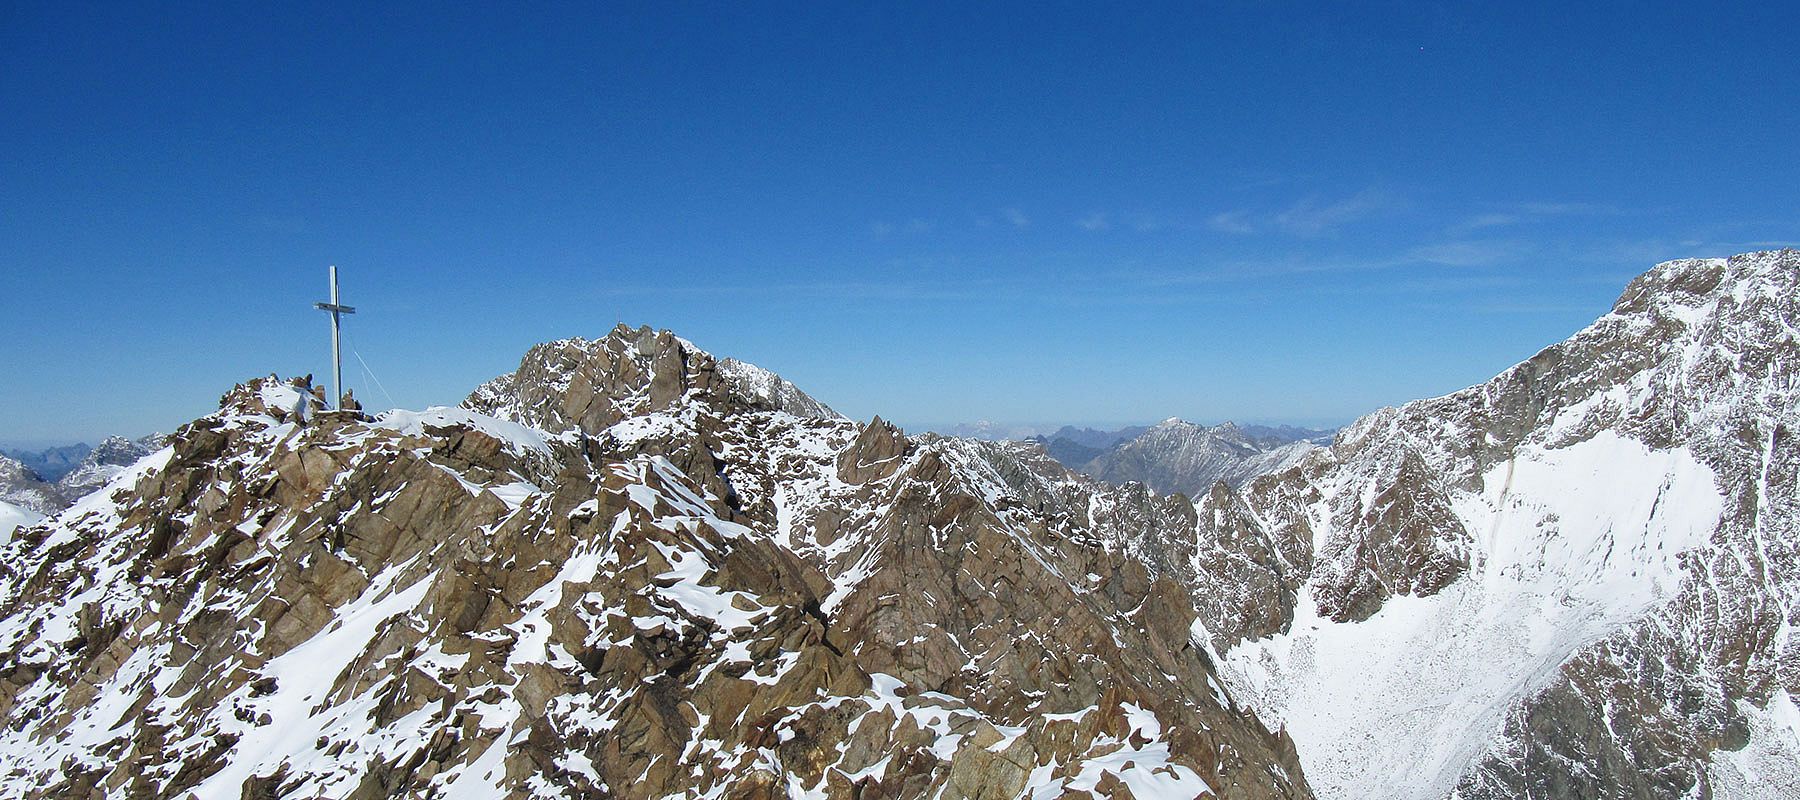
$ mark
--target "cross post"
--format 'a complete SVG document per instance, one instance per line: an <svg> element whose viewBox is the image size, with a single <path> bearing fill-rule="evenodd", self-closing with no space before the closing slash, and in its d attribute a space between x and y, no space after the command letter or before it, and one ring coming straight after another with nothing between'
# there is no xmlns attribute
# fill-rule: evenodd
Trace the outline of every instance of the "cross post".
<svg viewBox="0 0 1800 800"><path fill-rule="evenodd" d="M331 316L331 337L333 376L333 388L336 393L336 398L333 402L335 408L342 409L343 388L341 374L340 330L340 314L355 314L355 308L340 304L337 268L333 264L329 269L330 291L330 302L315 303L315 308L329 312Z"/></svg>

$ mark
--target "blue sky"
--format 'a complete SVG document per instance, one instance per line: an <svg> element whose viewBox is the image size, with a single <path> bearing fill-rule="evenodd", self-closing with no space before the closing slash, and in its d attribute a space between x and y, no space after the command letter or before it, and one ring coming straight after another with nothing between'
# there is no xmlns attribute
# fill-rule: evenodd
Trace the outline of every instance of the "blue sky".
<svg viewBox="0 0 1800 800"><path fill-rule="evenodd" d="M881 414L914 426L965 420L1118 423L1164 418L1326 423L1478 382L1602 315L1628 279L1662 258L1712 256L1800 242L1800 74L1792 59L1793 10L1768 6L1568 6L1225 3L1114 9L1099 4L988 6L604 6L527 13L500 6L414 15L335 6L273 11L258 3L146 9L5 4L0 13L0 395L0 444L52 442L169 428L208 411L234 382L259 374L326 373L325 266L343 269L350 344L386 389L376 388L349 352L348 382L373 407L452 404L540 340L603 333L617 321L671 328L712 351L767 365L853 417Z"/></svg>

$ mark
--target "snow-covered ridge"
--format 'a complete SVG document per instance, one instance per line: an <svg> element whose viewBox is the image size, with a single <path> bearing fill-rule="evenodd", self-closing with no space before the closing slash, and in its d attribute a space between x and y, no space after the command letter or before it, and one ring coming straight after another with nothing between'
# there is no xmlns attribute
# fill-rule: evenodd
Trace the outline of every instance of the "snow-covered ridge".
<svg viewBox="0 0 1800 800"><path fill-rule="evenodd" d="M1261 475L1285 469L1299 462L1318 445L1308 441L1283 441L1276 437L1254 437L1230 421L1211 427L1176 418L1170 418L1076 467L1083 473L1114 484L1139 481L1160 493L1198 496L1222 481L1236 488Z"/></svg>
<svg viewBox="0 0 1800 800"><path fill-rule="evenodd" d="M250 383L83 503L0 546L0 711L0 796L625 797L1063 795L1306 797L1302 774L1327 796L1499 798L1550 794L1516 776L1669 798L1763 788L1771 764L1791 763L1797 499L1800 476L1791 333L1800 292L1762 289L1742 275L1785 274L1737 259L1671 266L1595 328L1476 389L1387 411L1241 491L1214 487L1192 502L1070 474L1033 445L946 439L785 411L769 377L745 393L723 364L669 333L624 329L595 342L546 344L459 409L315 415L297 386L273 379ZM1290 732L1302 755L1245 709Z"/></svg>
<svg viewBox="0 0 1800 800"><path fill-rule="evenodd" d="M719 370L734 386L736 391L765 405L802 417L828 419L843 419L841 415L803 392L791 382L770 371L749 363L727 358L719 361Z"/></svg>

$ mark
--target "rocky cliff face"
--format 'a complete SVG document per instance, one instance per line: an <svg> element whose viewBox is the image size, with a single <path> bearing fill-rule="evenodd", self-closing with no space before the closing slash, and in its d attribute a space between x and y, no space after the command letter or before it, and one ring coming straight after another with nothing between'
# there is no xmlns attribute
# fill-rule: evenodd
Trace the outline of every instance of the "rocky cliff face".
<svg viewBox="0 0 1800 800"><path fill-rule="evenodd" d="M1294 618L1274 634L1222 647L1228 676L1273 724L1286 724L1322 797L1492 798L1529 796L1639 798L1791 796L1800 791L1792 697L1800 688L1800 652L1790 634L1800 610L1800 494L1796 368L1800 322L1800 253L1784 251L1663 264L1632 283L1607 317L1479 387L1369 415L1343 431L1332 448L1246 486L1241 536L1295 552L1268 575L1215 570L1249 606L1291 606Z"/></svg>
<svg viewBox="0 0 1800 800"><path fill-rule="evenodd" d="M1056 796L1310 798L1290 740L1265 728L1226 691L1194 629L1193 584L1135 558L1153 529L1176 537L1193 516L1148 495L1097 504L1098 488L1027 448L924 436L840 419L790 386L717 360L670 334L620 329L597 341L572 340L534 347L515 372L479 388L461 408L383 414L306 413L299 391L271 377L251 382L76 506L16 533L0 561L0 794L11 797L1051 797Z"/></svg>

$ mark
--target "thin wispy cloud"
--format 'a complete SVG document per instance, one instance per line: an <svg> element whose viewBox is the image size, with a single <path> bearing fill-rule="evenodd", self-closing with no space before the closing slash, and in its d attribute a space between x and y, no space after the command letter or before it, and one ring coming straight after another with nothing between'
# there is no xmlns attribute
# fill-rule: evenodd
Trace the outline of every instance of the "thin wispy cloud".
<svg viewBox="0 0 1800 800"><path fill-rule="evenodd" d="M1452 230L1465 231L1472 231L1498 227L1510 226L1522 222L1521 215L1508 213L1485 213L1472 216L1455 226Z"/></svg>
<svg viewBox="0 0 1800 800"><path fill-rule="evenodd" d="M1330 202L1322 202L1316 198L1304 199L1274 217L1273 222L1278 229L1295 236L1312 237L1327 235L1350 223L1362 220L1393 207L1397 202L1383 192L1370 188L1350 197Z"/></svg>
<svg viewBox="0 0 1800 800"><path fill-rule="evenodd" d="M1017 208L1009 207L1000 210L1001 216L1010 224L1014 227L1021 229L1029 227L1031 224L1029 217Z"/></svg>
<svg viewBox="0 0 1800 800"><path fill-rule="evenodd" d="M1122 285L1134 285L1147 289L1157 289L1240 282L1254 282L1302 275L1378 271L1423 263L1414 258L1406 257L1366 259L1346 258L1279 257L1266 259L1219 262L1190 269L1148 270L1116 270L1107 274L1109 282Z"/></svg>
<svg viewBox="0 0 1800 800"><path fill-rule="evenodd" d="M1130 221L1131 228L1135 231L1142 233L1161 231L1173 227L1183 227L1153 216L1138 216Z"/></svg>
<svg viewBox="0 0 1800 800"><path fill-rule="evenodd" d="M1529 249L1525 244L1509 240L1462 240L1423 245L1412 249L1409 254L1412 259L1420 262L1455 267L1467 267L1488 266L1517 258Z"/></svg>
<svg viewBox="0 0 1800 800"><path fill-rule="evenodd" d="M1270 212L1251 209L1234 209L1216 213L1206 220L1205 227L1212 231L1234 235L1277 233L1299 238L1314 238L1333 235L1346 226L1378 216L1398 208L1402 204L1398 198L1382 190L1372 188L1332 201L1316 195L1305 197L1278 211Z"/></svg>
<svg viewBox="0 0 1800 800"><path fill-rule="evenodd" d="M1537 216L1615 216L1624 213L1621 209L1613 205L1573 202L1528 202L1520 205L1520 209L1525 213Z"/></svg>
<svg viewBox="0 0 1800 800"><path fill-rule="evenodd" d="M1149 233L1168 230L1193 230L1193 224L1170 216L1148 213L1117 213L1095 212L1076 220L1076 225L1086 231L1095 232L1111 230L1115 228L1126 229L1140 233Z"/></svg>
<svg viewBox="0 0 1800 800"><path fill-rule="evenodd" d="M1524 202L1500 210L1474 214L1451 226L1449 230L1453 236L1491 228L1534 223L1556 218L1610 216L1623 216L1625 211L1613 205L1572 202Z"/></svg>
<svg viewBox="0 0 1800 800"><path fill-rule="evenodd" d="M1248 235L1256 232L1256 226L1250 222L1248 213L1243 211L1229 211L1216 214L1209 218L1207 222L1207 227L1215 231L1239 235Z"/></svg>

